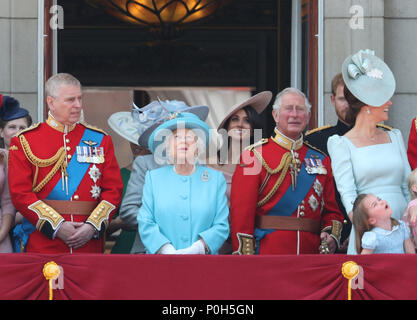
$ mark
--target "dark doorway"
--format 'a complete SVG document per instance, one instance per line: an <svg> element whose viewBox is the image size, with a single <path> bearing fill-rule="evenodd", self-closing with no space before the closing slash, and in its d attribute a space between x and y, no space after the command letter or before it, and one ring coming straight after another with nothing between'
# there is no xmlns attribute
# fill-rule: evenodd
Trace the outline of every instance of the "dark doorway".
<svg viewBox="0 0 417 320"><path fill-rule="evenodd" d="M92 7L85 0L58 0L58 4L63 7L65 15L65 29L58 31L58 72L68 72L78 77L84 86L107 87L177 86L220 87L252 87L254 93L269 89L273 94L290 85L291 11L291 0L276 1L268 0L231 0L213 16L185 28L180 36L169 41L158 41L145 29L118 20L100 9ZM274 125L270 116L266 117L267 127L271 130ZM264 113L270 115L271 105Z"/></svg>

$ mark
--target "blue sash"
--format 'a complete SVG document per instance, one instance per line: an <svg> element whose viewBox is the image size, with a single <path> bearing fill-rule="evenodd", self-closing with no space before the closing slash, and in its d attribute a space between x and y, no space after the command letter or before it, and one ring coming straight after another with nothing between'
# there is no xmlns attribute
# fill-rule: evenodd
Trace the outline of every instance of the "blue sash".
<svg viewBox="0 0 417 320"><path fill-rule="evenodd" d="M71 160L67 167L68 178L68 196L62 186L62 177L58 182L50 193L46 198L50 200L70 200L84 177L91 163L81 163L77 161L77 157L75 155ZM27 219L23 218L22 224L17 225L13 231L13 242L14 252L21 252L21 249L25 250L30 234L36 229ZM101 133L86 128L84 133L79 143L79 146L89 146L83 142L90 140L96 142L98 147L100 145L104 135Z"/></svg>
<svg viewBox="0 0 417 320"><path fill-rule="evenodd" d="M46 198L50 200L70 200L73 195L79 186L87 171L91 163L81 163L77 161L77 157L74 155L69 163L67 167L68 179L68 196L65 190L63 190L62 185L63 182L61 178L50 193ZM96 142L98 147L100 145L104 135L101 133L86 128L84 133L80 141L79 146L89 146L83 142L90 140Z"/></svg>
<svg viewBox="0 0 417 320"><path fill-rule="evenodd" d="M312 186L316 178L316 174L308 174L305 165L304 160L297 178L298 182L296 187L293 192L291 186L286 192L270 211L266 215L279 216L285 216L290 217L298 207L302 200L306 197ZM272 229L263 229L255 228L254 233L255 238L256 242L256 254L260 253L259 252L259 248L260 240L269 234L277 230ZM314 157L323 160L325 156L321 153L309 148L305 158L309 158Z"/></svg>

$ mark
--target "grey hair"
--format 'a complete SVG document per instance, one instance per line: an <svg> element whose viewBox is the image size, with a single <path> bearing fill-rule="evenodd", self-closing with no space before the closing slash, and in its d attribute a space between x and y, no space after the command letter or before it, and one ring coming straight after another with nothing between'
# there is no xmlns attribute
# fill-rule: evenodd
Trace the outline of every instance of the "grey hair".
<svg viewBox="0 0 417 320"><path fill-rule="evenodd" d="M70 74L66 73L57 73L48 79L45 85L45 89L46 97L51 96L55 98L57 98L59 88L64 85L70 85L77 86L81 88L81 84L80 81Z"/></svg>
<svg viewBox="0 0 417 320"><path fill-rule="evenodd" d="M203 164L205 164L206 160L206 151L207 153L205 139L201 136L202 132L199 132L202 130L197 129L193 129L185 128L190 130L196 135L197 139L196 143L197 147L197 154L194 159L196 163ZM164 159L160 158L159 160L165 162L165 164L174 164L173 157L173 156L170 152L170 144L172 140L171 140L174 134L177 130L178 129L174 129L166 136L165 137L163 142L163 146L162 150L165 150L165 155Z"/></svg>
<svg viewBox="0 0 417 320"><path fill-rule="evenodd" d="M277 94L275 101L273 105L273 109L279 114L280 109L282 101L282 98L285 94L290 93L294 93L299 95L304 98L305 104L306 110L307 108L307 113L310 113L311 111L311 104L306 96L303 92L296 88L290 87L288 87Z"/></svg>

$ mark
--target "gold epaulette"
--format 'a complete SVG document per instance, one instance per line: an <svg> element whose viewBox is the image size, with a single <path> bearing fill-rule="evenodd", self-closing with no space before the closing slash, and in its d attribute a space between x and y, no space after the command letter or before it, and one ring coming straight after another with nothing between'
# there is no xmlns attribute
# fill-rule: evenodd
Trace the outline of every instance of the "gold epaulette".
<svg viewBox="0 0 417 320"><path fill-rule="evenodd" d="M387 129L385 130L392 131L393 129L393 128L387 125L383 124L377 124L377 127Z"/></svg>
<svg viewBox="0 0 417 320"><path fill-rule="evenodd" d="M306 141L304 141L304 144L310 148L316 151L321 153L326 156L328 156L324 153L326 152L324 152L316 147L315 147L311 145Z"/></svg>
<svg viewBox="0 0 417 320"><path fill-rule="evenodd" d="M17 137L24 133L32 130L38 127L41 123L39 122L37 123L36 123L27 128L20 131L14 136Z"/></svg>
<svg viewBox="0 0 417 320"><path fill-rule="evenodd" d="M80 122L81 125L85 126L85 127L94 131L95 131L105 134L103 135L108 135L105 131L99 128L84 122Z"/></svg>
<svg viewBox="0 0 417 320"><path fill-rule="evenodd" d="M307 136L313 133L327 129L332 127L332 125L326 125L321 127L320 127L307 131L305 135Z"/></svg>
<svg viewBox="0 0 417 320"><path fill-rule="evenodd" d="M262 139L255 143L245 148L245 150L252 151L256 148L263 145L264 144L268 143L269 139L265 138L266 139Z"/></svg>

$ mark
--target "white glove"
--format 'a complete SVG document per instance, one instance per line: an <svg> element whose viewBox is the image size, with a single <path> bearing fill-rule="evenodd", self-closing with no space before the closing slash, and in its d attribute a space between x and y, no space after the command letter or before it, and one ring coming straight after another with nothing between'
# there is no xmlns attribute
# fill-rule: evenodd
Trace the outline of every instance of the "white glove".
<svg viewBox="0 0 417 320"><path fill-rule="evenodd" d="M205 248L202 240L197 240L199 241L194 242L190 247L182 249L177 250L176 253L179 254L205 254Z"/></svg>
<svg viewBox="0 0 417 320"><path fill-rule="evenodd" d="M168 243L167 243L163 245L158 252L160 254L175 254L179 253L175 249L172 244Z"/></svg>

